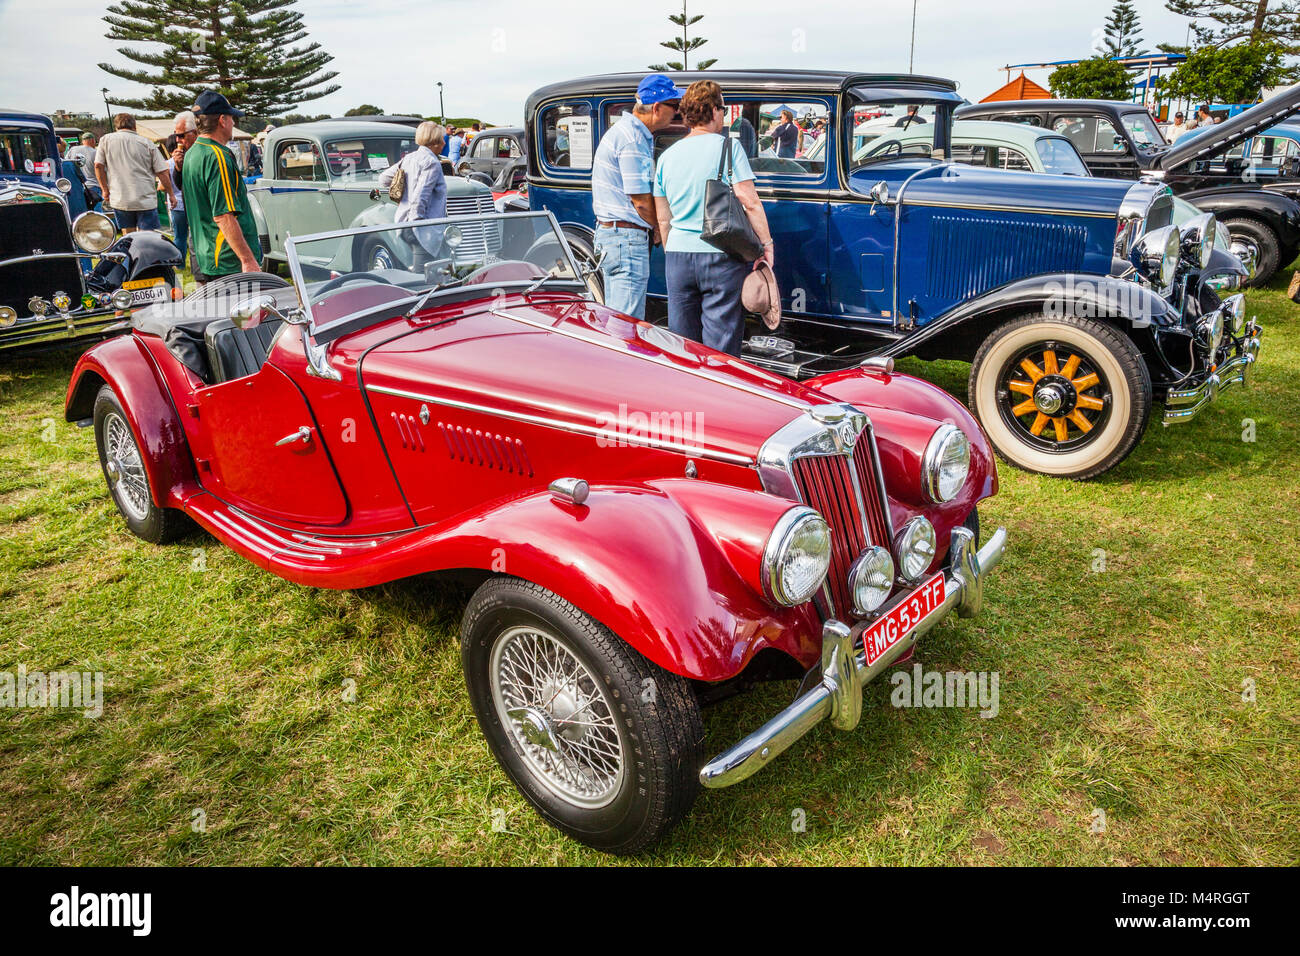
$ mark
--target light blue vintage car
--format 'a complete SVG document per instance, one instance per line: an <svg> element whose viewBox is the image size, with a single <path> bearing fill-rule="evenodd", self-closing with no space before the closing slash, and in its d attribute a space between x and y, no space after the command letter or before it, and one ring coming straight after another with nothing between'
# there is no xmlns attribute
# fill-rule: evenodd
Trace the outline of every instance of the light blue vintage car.
<svg viewBox="0 0 1300 956"><path fill-rule="evenodd" d="M414 127L405 123L352 120L326 120L280 127L269 133L264 148L264 175L248 187L264 257L263 271L273 271L286 261L285 238L393 222L396 206L384 190L377 189L379 174L416 148ZM342 266L359 271L410 266L412 258L409 247L389 248L384 239L389 233L378 232L359 237L360 245L347 250L351 263L320 263L321 268ZM486 186L457 177L447 176L447 215L455 217L495 211L492 193ZM461 247L466 254L487 251L495 238L484 234L482 220L465 224Z"/></svg>

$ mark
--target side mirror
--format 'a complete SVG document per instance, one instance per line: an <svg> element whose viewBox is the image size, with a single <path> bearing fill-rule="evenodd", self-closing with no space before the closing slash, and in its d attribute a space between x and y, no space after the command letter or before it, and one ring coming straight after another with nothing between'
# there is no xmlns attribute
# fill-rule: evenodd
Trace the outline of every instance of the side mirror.
<svg viewBox="0 0 1300 956"><path fill-rule="evenodd" d="M257 326L266 318L279 319L286 322L286 317L276 309L274 299L269 295L261 295L237 304L232 309L229 316L231 320L238 328L243 329Z"/></svg>
<svg viewBox="0 0 1300 956"><path fill-rule="evenodd" d="M876 204L889 206L893 202L887 182L880 181L872 186L869 194L872 201L872 213Z"/></svg>
<svg viewBox="0 0 1300 956"><path fill-rule="evenodd" d="M601 270L604 260L608 253L608 249L602 249L595 259L582 259L578 262L582 277L584 279L597 274Z"/></svg>

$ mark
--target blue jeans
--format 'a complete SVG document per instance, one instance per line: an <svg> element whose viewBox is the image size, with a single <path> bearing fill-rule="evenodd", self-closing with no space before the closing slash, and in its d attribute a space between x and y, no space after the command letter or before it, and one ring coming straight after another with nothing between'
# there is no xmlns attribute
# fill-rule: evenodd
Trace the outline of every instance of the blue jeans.
<svg viewBox="0 0 1300 956"><path fill-rule="evenodd" d="M141 230L158 230L160 226L159 210L155 207L150 209L140 210L130 210L114 209L115 214L119 228L137 228Z"/></svg>
<svg viewBox="0 0 1300 956"><path fill-rule="evenodd" d="M648 287L650 250L649 233L643 230L617 227L610 228L597 226L594 247L598 258L603 251L605 255L601 268L604 285L604 303L610 308L639 319L644 319L646 292Z"/></svg>
<svg viewBox="0 0 1300 956"><path fill-rule="evenodd" d="M174 243L180 252L182 263L185 261L188 244L188 223L186 211L181 207L170 211L174 237Z"/></svg>
<svg viewBox="0 0 1300 956"><path fill-rule="evenodd" d="M669 327L671 331L720 351L739 356L744 333L744 317L741 300L741 290L745 278L751 270L751 264L735 261L726 253L697 253L667 252L665 256Z"/></svg>

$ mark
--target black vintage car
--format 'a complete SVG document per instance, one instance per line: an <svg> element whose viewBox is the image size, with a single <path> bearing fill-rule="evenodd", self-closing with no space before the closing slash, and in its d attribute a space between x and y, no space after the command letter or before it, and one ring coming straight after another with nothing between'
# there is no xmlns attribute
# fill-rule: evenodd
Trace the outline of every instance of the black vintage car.
<svg viewBox="0 0 1300 956"><path fill-rule="evenodd" d="M1295 87L1216 125L1180 138L1177 143L1168 144L1143 104L1090 100L1031 100L973 104L957 110L956 117L963 120L1000 120L1030 124L1063 133L1074 143L1093 175L1125 179L1153 176L1162 180L1174 193L1206 212L1211 212L1234 240L1252 245L1256 253L1255 285L1265 285L1278 269L1291 263L1300 252L1300 203L1283 189L1262 186L1246 167L1231 170L1223 165L1224 154L1300 110L1300 87Z"/></svg>
<svg viewBox="0 0 1300 956"><path fill-rule="evenodd" d="M473 172L483 173L494 184L510 166L518 167L520 161L526 159L525 140L525 130L517 127L498 127L484 130L476 134L466 147L456 167L456 175L467 176Z"/></svg>
<svg viewBox="0 0 1300 956"><path fill-rule="evenodd" d="M0 110L0 355L22 348L43 347L103 336L122 322L116 313L131 306L163 301L171 297L181 260L177 247L159 232L137 232L118 238L113 221L99 212L87 211L72 219L66 198L74 185L67 176L57 175L57 150L53 125L44 115Z"/></svg>

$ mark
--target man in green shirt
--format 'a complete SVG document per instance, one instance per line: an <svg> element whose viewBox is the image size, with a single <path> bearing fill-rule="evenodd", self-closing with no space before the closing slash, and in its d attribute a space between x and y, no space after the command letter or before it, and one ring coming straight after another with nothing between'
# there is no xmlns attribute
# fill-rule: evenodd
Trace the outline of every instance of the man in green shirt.
<svg viewBox="0 0 1300 956"><path fill-rule="evenodd" d="M187 152L182 170L182 190L191 232L194 279L201 284L218 277L236 273L260 271L261 250L245 184L228 145L234 134L234 118L245 115L231 106L223 95L206 89L199 95L193 108L199 137Z"/></svg>

